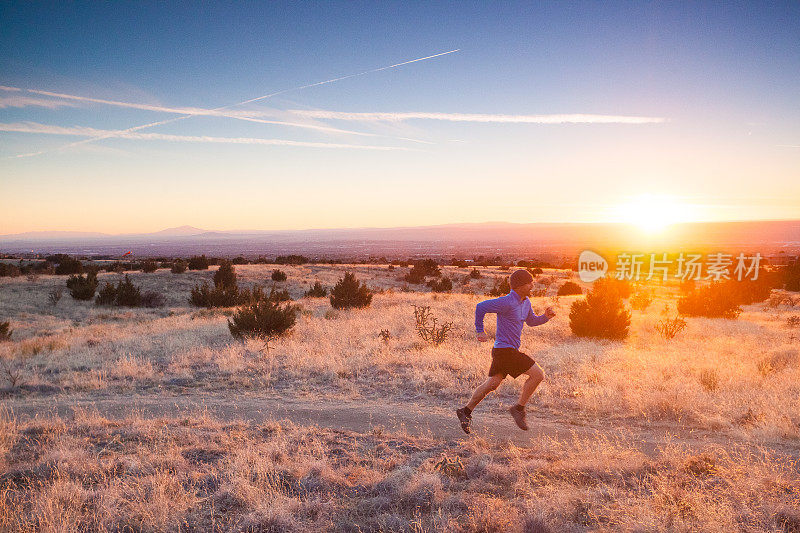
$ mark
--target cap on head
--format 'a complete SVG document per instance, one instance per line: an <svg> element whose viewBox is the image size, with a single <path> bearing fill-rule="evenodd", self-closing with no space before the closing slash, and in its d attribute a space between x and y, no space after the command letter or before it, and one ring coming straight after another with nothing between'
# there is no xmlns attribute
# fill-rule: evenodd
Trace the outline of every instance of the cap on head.
<svg viewBox="0 0 800 533"><path fill-rule="evenodd" d="M520 286L524 285L533 281L533 277L527 270L523 269L518 269L511 274L509 278L509 284L512 289Z"/></svg>

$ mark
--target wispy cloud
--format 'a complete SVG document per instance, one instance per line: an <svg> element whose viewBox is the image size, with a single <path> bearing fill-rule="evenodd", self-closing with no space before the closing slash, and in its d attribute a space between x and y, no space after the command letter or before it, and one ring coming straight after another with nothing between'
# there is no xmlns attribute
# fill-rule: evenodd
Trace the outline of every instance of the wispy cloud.
<svg viewBox="0 0 800 533"><path fill-rule="evenodd" d="M451 54L461 51L459 49L449 51L414 59L391 65L368 70L358 73L291 88L250 99L214 109L209 111L218 112L242 105L274 97L278 95L313 87L323 85L380 71L396 68L405 65ZM162 125L174 122L195 116L195 114L187 114L182 116L173 118L167 120L149 123L111 133L129 133ZM62 146L55 150L62 150L70 147L93 142L111 137L113 135L102 135ZM25 154L21 154L14 157L30 157L40 155L50 152L54 150L47 150ZM18 88L10 88L10 90L15 90Z"/></svg>
<svg viewBox="0 0 800 533"><path fill-rule="evenodd" d="M141 133L124 130L120 131L106 130L78 126L68 127L30 122L18 122L16 123L0 123L0 132L11 132L76 136L86 136L94 138L117 138L137 140L204 143L264 145L273 145L303 147L367 150L388 151L407 150L409 149L401 147L357 145L350 144L311 142L277 139L238 137L190 136L153 133ZM13 157L25 157L32 154L21 154Z"/></svg>
<svg viewBox="0 0 800 533"><path fill-rule="evenodd" d="M400 122L410 120L432 120L456 122L501 123L556 124L637 124L660 123L666 122L666 118L658 117L588 114L557 114L535 115L481 114L455 113L407 112L343 112L323 110L289 110L295 115L314 119L377 122Z"/></svg>
<svg viewBox="0 0 800 533"><path fill-rule="evenodd" d="M49 99L45 99L17 94L13 94L6 96L0 96L0 108L7 108L11 107L20 108L33 106L54 109L61 107L74 107L74 104L66 102Z"/></svg>
<svg viewBox="0 0 800 533"><path fill-rule="evenodd" d="M29 93L65 100L105 105L149 111L160 112L190 116L209 116L229 118L261 123L287 126L322 131L328 133L346 134L361 136L377 136L373 134L348 130L327 126L296 122L263 119L258 117L272 116L264 112L239 110L220 110L189 107L173 107L127 102L60 93L34 89L7 87L0 87L0 90L8 90L25 91ZM46 100L14 95L6 97L0 97L0 107L5 107L1 104L6 98L11 102L16 101L22 103L13 107L23 107L27 105L37 105L53 108L61 106L74 106L74 104L60 103L53 100Z"/></svg>

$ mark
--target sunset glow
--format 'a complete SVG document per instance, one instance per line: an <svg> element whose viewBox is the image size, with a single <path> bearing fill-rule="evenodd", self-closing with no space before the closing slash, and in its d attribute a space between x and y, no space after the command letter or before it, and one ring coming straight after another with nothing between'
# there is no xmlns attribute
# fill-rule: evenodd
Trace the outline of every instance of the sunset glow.
<svg viewBox="0 0 800 533"><path fill-rule="evenodd" d="M662 232L671 225L676 223L694 221L699 219L699 210L693 206L681 202L672 197L660 195L643 194L633 198L629 201L616 207L613 211L612 221L627 223L635 226L645 233L652 234Z"/></svg>

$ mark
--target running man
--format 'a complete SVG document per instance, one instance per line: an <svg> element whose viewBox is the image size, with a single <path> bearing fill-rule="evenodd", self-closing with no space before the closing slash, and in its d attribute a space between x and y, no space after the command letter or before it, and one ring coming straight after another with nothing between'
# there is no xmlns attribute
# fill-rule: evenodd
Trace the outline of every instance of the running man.
<svg viewBox="0 0 800 533"><path fill-rule="evenodd" d="M477 303L475 315L475 324L478 341L485 342L489 339L484 331L483 322L486 313L496 313L497 317L496 339L492 351L492 360L487 380L479 386L466 406L455 410L465 434L470 433L472 412L488 393L498 388L508 374L515 378L522 374L527 374L528 378L523 385L517 404L507 408L519 428L528 431L526 420L525 406L535 390L544 378L543 370L533 359L519 350L523 325L537 326L545 323L556 314L550 306L541 316L534 315L529 298L533 285L533 276L526 270L520 269L513 272L509 279L511 290L509 295Z"/></svg>

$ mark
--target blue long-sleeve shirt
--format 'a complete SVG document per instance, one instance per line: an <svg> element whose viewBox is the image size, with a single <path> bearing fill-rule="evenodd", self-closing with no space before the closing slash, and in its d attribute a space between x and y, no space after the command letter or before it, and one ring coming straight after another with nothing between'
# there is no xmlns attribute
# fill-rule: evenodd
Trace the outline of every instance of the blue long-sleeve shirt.
<svg viewBox="0 0 800 533"><path fill-rule="evenodd" d="M475 320L476 333L484 332L483 321L486 313L497 313L497 329L494 347L499 348L509 347L519 349L521 342L521 336L523 325L536 326L546 323L550 318L545 315L535 315L532 309L530 301L527 297L522 299L513 289L508 295L493 299L482 301L476 305Z"/></svg>

